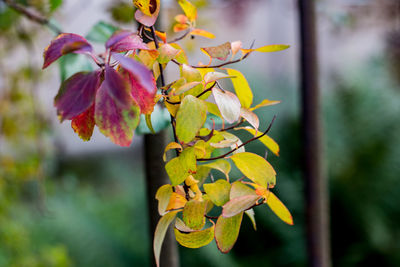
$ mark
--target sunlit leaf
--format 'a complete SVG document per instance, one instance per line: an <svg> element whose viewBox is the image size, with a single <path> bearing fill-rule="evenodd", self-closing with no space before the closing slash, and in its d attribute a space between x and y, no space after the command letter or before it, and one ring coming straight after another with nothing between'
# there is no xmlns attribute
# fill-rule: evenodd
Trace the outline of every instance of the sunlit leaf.
<svg viewBox="0 0 400 267"><path fill-rule="evenodd" d="M140 50L139 54L136 54L137 57L139 61L145 65L149 70L151 70L159 55L159 54L158 50Z"/></svg>
<svg viewBox="0 0 400 267"><path fill-rule="evenodd" d="M235 41L231 43L232 58L239 52L242 47L242 42L240 41Z"/></svg>
<svg viewBox="0 0 400 267"><path fill-rule="evenodd" d="M222 206L229 201L229 195L231 186L230 183L225 180L221 179L213 183L205 184L204 183L203 187L206 193L214 204L218 206Z"/></svg>
<svg viewBox="0 0 400 267"><path fill-rule="evenodd" d="M206 104L202 101L191 95L184 96L184 98L176 115L176 133L179 140L185 143L188 143L193 140L197 133L203 125L206 119L207 108Z"/></svg>
<svg viewBox="0 0 400 267"><path fill-rule="evenodd" d="M181 67L180 71L181 77L185 78L185 79L187 83L194 82L200 82L202 81L202 77L200 71L185 64L184 63ZM203 86L199 84L190 90L186 92L185 91L185 95L192 95L196 96L202 92L203 90Z"/></svg>
<svg viewBox="0 0 400 267"><path fill-rule="evenodd" d="M251 111L245 108L241 108L241 116L253 126L255 130L258 130L259 124L259 119L257 115Z"/></svg>
<svg viewBox="0 0 400 267"><path fill-rule="evenodd" d="M289 45L267 45L262 47L254 49L242 49L242 52L246 54L247 53L253 52L253 51L266 53L269 52L276 52L284 50L290 47Z"/></svg>
<svg viewBox="0 0 400 267"><path fill-rule="evenodd" d="M105 80L97 91L95 106L95 122L101 132L108 137L116 144L123 146L128 146L131 144L135 128L136 128L139 122L140 109L134 102L128 107L124 107L117 104L114 99L109 93L109 85Z"/></svg>
<svg viewBox="0 0 400 267"><path fill-rule="evenodd" d="M224 91L218 88L213 87L212 92L216 103L220 111L222 116L227 122L232 123L236 121L240 118L240 111L241 105L239 100L236 95L228 91Z"/></svg>
<svg viewBox="0 0 400 267"><path fill-rule="evenodd" d="M276 181L276 173L272 166L262 157L253 153L245 152L235 154L230 157L233 161L239 170L248 178L258 184L266 188L270 185L275 185Z"/></svg>
<svg viewBox="0 0 400 267"><path fill-rule="evenodd" d="M175 218L178 211L171 211L163 216L159 221L156 227L153 243L153 248L156 264L157 266L161 266L160 265L159 259L163 241L164 241L165 235L169 226Z"/></svg>
<svg viewBox="0 0 400 267"><path fill-rule="evenodd" d="M234 69L226 68L225 70L227 71L228 75L234 76L237 78L231 79L237 96L243 108L249 108L251 105L253 101L253 94L247 81L243 74L239 71Z"/></svg>
<svg viewBox="0 0 400 267"><path fill-rule="evenodd" d="M75 74L68 79L63 82L56 97L55 96L54 105L57 109L57 112L61 120L67 119L71 119L77 116L85 111L93 104L95 97L96 92L100 85L100 71L95 71L93 72L80 72Z"/></svg>
<svg viewBox="0 0 400 267"><path fill-rule="evenodd" d="M181 162L178 157L171 159L165 166L166 171L171 181L172 185L177 185L181 183L185 180L188 175L188 174L187 170L183 167Z"/></svg>
<svg viewBox="0 0 400 267"><path fill-rule="evenodd" d="M246 210L245 213L248 216L252 223L254 230L257 230L255 218L255 213L253 209L248 209L250 210Z"/></svg>
<svg viewBox="0 0 400 267"><path fill-rule="evenodd" d="M252 194L251 195L247 195L238 197L231 199L225 204L223 206L222 216L226 218L234 216L250 208L257 203L258 200L261 199L261 196Z"/></svg>
<svg viewBox="0 0 400 267"><path fill-rule="evenodd" d="M208 245L214 238L214 233L215 225L211 226L211 227L204 230L199 231L187 232L180 232L178 229L174 228L175 236L178 243L183 246L189 248L199 248Z"/></svg>
<svg viewBox="0 0 400 267"><path fill-rule="evenodd" d="M163 158L164 161L166 161L166 155L167 151L171 150L172 149L177 149L181 152L183 149L181 145L175 142L170 142L172 143L169 143L166 147L164 151Z"/></svg>
<svg viewBox="0 0 400 267"><path fill-rule="evenodd" d="M179 50L182 52L178 54L175 59L178 63L183 64L188 64L188 59L185 52L179 44L175 43L171 43L170 45L174 48Z"/></svg>
<svg viewBox="0 0 400 267"><path fill-rule="evenodd" d="M290 225L293 225L293 220L292 216L287 208L276 196L276 195L271 192L270 192L266 202L271 209L281 220Z"/></svg>
<svg viewBox="0 0 400 267"><path fill-rule="evenodd" d="M225 218L221 216L218 218L215 229L215 238L217 245L218 249L223 253L228 253L232 248L236 242L238 237L242 220L243 213L241 213L229 218Z"/></svg>
<svg viewBox="0 0 400 267"><path fill-rule="evenodd" d="M170 201L171 195L173 193L172 186L168 184L162 186L157 190L155 198L158 200L158 211L161 216L162 216L167 213L166 212L168 205Z"/></svg>
<svg viewBox="0 0 400 267"><path fill-rule="evenodd" d="M112 35L106 43L106 48L113 52L119 53L122 52L130 51L138 49L149 49L148 47L139 36L135 33L134 33L127 31L117 31Z"/></svg>
<svg viewBox="0 0 400 267"><path fill-rule="evenodd" d="M94 128L95 124L94 117L94 104L91 104L93 105L84 112L73 118L72 117L71 126L76 134L77 133L81 139L85 141L89 141L93 133Z"/></svg>
<svg viewBox="0 0 400 267"><path fill-rule="evenodd" d="M156 30L155 32L156 36L160 38L163 42L163 43L167 43L167 36L165 32L161 32Z"/></svg>
<svg viewBox="0 0 400 267"><path fill-rule="evenodd" d="M178 0L178 2L185 14L188 19L193 22L194 21L196 20L197 16L197 10L195 6L190 2L187 0Z"/></svg>
<svg viewBox="0 0 400 267"><path fill-rule="evenodd" d="M217 81L221 79L232 78L236 77L234 76L228 75L224 73L220 72L209 72L204 75L204 82L206 86L209 82L210 83Z"/></svg>
<svg viewBox="0 0 400 267"><path fill-rule="evenodd" d="M164 64L168 63L170 61L176 57L181 51L181 50L176 49L172 46L168 44L163 44L159 49L159 56L157 59L159 63Z"/></svg>
<svg viewBox="0 0 400 267"><path fill-rule="evenodd" d="M250 108L251 112L252 111L259 108L267 106L279 104L282 101L277 101L265 99L264 100L254 107Z"/></svg>
<svg viewBox="0 0 400 267"><path fill-rule="evenodd" d="M267 135L265 135L258 139L258 140L262 142L268 149L276 155L279 156L279 153L280 149L278 144L272 138ZM263 134L262 132L258 132L257 135L256 134L256 130L249 127L242 127L237 129L243 129L247 131L253 135L256 136L259 136Z"/></svg>
<svg viewBox="0 0 400 267"><path fill-rule="evenodd" d="M52 40L49 46L47 46L43 53L44 61L42 69L44 69L56 60L62 56L69 53L88 53L92 52L92 47L85 38L79 35L70 33L62 33Z"/></svg>
<svg viewBox="0 0 400 267"><path fill-rule="evenodd" d="M212 47L205 47L201 48L201 52L202 51L211 58L209 59L211 60L214 58L216 58L223 61L226 60L231 50L231 43L229 42L227 42L223 44L218 46Z"/></svg>
<svg viewBox="0 0 400 267"><path fill-rule="evenodd" d="M191 200L186 203L184 208L183 210L182 217L185 224L185 225L194 230L198 230L202 229L205 223L205 214L207 203L206 201Z"/></svg>
<svg viewBox="0 0 400 267"><path fill-rule="evenodd" d="M173 95L180 95L192 89L202 83L200 82L190 82L188 83L187 83L181 86L175 90L173 91Z"/></svg>
<svg viewBox="0 0 400 267"><path fill-rule="evenodd" d="M172 192L170 196L170 199L166 209L166 211L174 210L183 208L185 205L187 201L185 197L183 195L173 192Z"/></svg>
<svg viewBox="0 0 400 267"><path fill-rule="evenodd" d="M207 31L200 29L195 29L191 31L190 34L193 35L201 36L206 38L213 39L215 38L215 35Z"/></svg>
<svg viewBox="0 0 400 267"><path fill-rule="evenodd" d="M233 183L232 184L230 192L230 199L232 199L243 196L252 195L256 195L256 194L255 190L246 185L239 181L236 181Z"/></svg>
<svg viewBox="0 0 400 267"><path fill-rule="evenodd" d="M207 102L206 103L208 112L221 118L222 118L222 116L220 110L219 110L217 105L213 103Z"/></svg>
<svg viewBox="0 0 400 267"><path fill-rule="evenodd" d="M154 25L157 19L160 9L160 0L135 0L134 3L137 8L138 8L135 13L135 20L148 27L150 27Z"/></svg>

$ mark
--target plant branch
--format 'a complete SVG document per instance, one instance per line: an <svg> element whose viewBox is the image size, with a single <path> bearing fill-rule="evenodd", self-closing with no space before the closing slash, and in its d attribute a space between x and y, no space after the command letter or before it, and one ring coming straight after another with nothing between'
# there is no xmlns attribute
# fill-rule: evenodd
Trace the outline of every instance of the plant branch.
<svg viewBox="0 0 400 267"><path fill-rule="evenodd" d="M251 142L256 140L267 134L270 130L275 120L276 116L274 116L267 129L263 134L252 138L235 148L228 152L220 156L209 158L201 158L196 160L199 161L209 161L214 160L221 159L234 152L235 151Z"/></svg>
<svg viewBox="0 0 400 267"><path fill-rule="evenodd" d="M190 27L183 35L169 41L166 43L174 43L183 39L191 32L191 31Z"/></svg>
<svg viewBox="0 0 400 267"><path fill-rule="evenodd" d="M226 131L231 130L239 126L243 123L244 123L244 121L242 118L239 122L229 127L225 128L223 128L217 131Z"/></svg>
<svg viewBox="0 0 400 267"><path fill-rule="evenodd" d="M206 93L210 91L214 88L217 83L215 81L214 84L209 88L205 90L196 96L196 98L198 98L205 94ZM167 99L165 99L166 102L173 105L177 105L181 103L181 101L173 102L172 102Z"/></svg>
<svg viewBox="0 0 400 267"><path fill-rule="evenodd" d="M60 34L63 32L57 26L53 24L45 17L22 5L15 2L11 0L2 0L5 4L17 12L24 16L30 20L42 25L46 26L58 34Z"/></svg>

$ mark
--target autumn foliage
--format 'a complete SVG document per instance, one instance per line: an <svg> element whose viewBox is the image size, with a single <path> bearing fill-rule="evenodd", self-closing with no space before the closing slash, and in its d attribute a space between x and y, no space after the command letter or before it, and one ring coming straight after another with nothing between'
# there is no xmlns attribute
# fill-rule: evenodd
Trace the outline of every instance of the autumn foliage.
<svg viewBox="0 0 400 267"><path fill-rule="evenodd" d="M195 6L186 0L177 0L184 14L177 14L173 28L180 36L170 41L166 34L154 28L160 8L160 0L137 0L135 17L139 25L138 32L118 30L105 42L105 52L101 54L94 53L92 46L84 37L70 33L64 33L56 37L44 51L44 69L63 55L71 53L84 54L92 58L98 69L91 72L80 72L73 75L62 83L54 102L60 120L71 120L72 129L85 141L90 139L95 126L116 145L130 146L142 113L149 129L153 131L151 115L156 104L164 107L169 111L175 140L167 145L164 154L165 168L171 183L160 187L155 197L159 201L158 210L161 217L156 229L154 241L154 253L158 265L162 243L168 227L173 223L176 240L184 247L199 248L215 240L220 251L226 253L230 251L237 239L244 214L249 217L256 229L253 207L265 204L281 219L288 224L293 224L292 215L271 190L276 184L276 171L265 158L245 150L245 145L257 139L275 155L279 154L279 145L267 134L273 122L263 130L254 110L279 103L279 101L264 100L257 104L253 103L253 94L244 75L237 70L225 67L245 59L251 54L280 51L286 49L288 45L272 45L245 49L240 41L226 42L219 46L200 48L209 58L208 64L191 65L184 50L177 42L187 36L200 36L206 38L216 38L211 32L196 28L197 11ZM181 74L171 84L164 84L163 70L168 65L175 65ZM247 131L253 138L243 142L235 135L235 131ZM229 177L232 163L238 168L244 177ZM234 93L222 87L229 80L233 83ZM217 170L220 175L210 175L211 170ZM161 86L157 88L156 79L161 80ZM218 212L218 216L209 215Z"/></svg>

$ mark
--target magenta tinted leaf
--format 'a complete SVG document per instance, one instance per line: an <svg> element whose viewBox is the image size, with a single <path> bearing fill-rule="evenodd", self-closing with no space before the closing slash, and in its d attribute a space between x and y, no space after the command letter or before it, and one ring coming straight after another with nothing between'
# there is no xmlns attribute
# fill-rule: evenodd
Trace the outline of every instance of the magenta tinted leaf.
<svg viewBox="0 0 400 267"><path fill-rule="evenodd" d="M153 80L154 84L154 88L153 92L149 92L137 81L136 77L129 72L121 68L122 72L121 73L130 84L131 86L131 92L132 96L139 106L142 114L151 114L153 110L156 103L154 100L157 90L156 85L154 79Z"/></svg>
<svg viewBox="0 0 400 267"><path fill-rule="evenodd" d="M92 51L92 47L85 38L79 35L70 33L64 33L57 36L50 44L45 50L43 54L44 60L43 69L47 67L56 60L62 56L69 53L83 53Z"/></svg>
<svg viewBox="0 0 400 267"><path fill-rule="evenodd" d="M114 58L119 61L120 65L127 71L131 73L135 78L137 82L141 84L146 91L150 93L154 93L157 89L156 85L154 81L154 77L151 71L144 65L143 64L136 61L131 58L118 54L113 54Z"/></svg>
<svg viewBox="0 0 400 267"><path fill-rule="evenodd" d="M107 84L103 83L98 90L95 103L95 122L101 132L108 137L116 144L123 146L130 146L133 137L134 131L139 122L139 108L134 101L127 107L119 105L115 102L114 98L110 96Z"/></svg>
<svg viewBox="0 0 400 267"><path fill-rule="evenodd" d="M124 77L111 67L107 66L105 69L105 79L103 83L105 88L108 92L111 97L115 100L116 104L126 108L130 106L133 100L131 93L131 88L127 80L123 78Z"/></svg>
<svg viewBox="0 0 400 267"><path fill-rule="evenodd" d="M71 126L75 132L76 133L78 134L81 139L85 141L89 141L93 133L94 128L95 124L94 117L94 102L91 107L84 112L77 116L73 118L71 122Z"/></svg>
<svg viewBox="0 0 400 267"><path fill-rule="evenodd" d="M140 49L148 49L148 47L142 40L138 35L128 31L118 31L110 37L108 41L106 43L106 48L111 50L113 52L123 52L131 50Z"/></svg>
<svg viewBox="0 0 400 267"><path fill-rule="evenodd" d="M93 72L80 72L75 74L63 82L57 95L55 98L54 104L57 109L57 112L61 120L71 119L84 112L91 106L94 101L97 89L100 85L100 71L95 71Z"/></svg>

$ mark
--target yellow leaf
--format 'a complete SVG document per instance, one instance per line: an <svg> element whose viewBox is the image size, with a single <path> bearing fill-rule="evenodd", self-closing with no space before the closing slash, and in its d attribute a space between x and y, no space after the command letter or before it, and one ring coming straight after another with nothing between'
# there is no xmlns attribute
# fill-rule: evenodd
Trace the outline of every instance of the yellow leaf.
<svg viewBox="0 0 400 267"><path fill-rule="evenodd" d="M195 6L190 2L187 0L178 0L178 2L185 14L188 19L192 22L196 20L197 16L197 10Z"/></svg>
<svg viewBox="0 0 400 267"><path fill-rule="evenodd" d="M278 143L277 145L277 142L267 135L265 135L258 139L258 140L264 144L269 150L277 156L279 156L279 152L280 150ZM236 129L243 129L247 131L253 135L253 136L259 136L263 134L262 132L258 132L257 135L256 134L256 130L249 127L242 127Z"/></svg>
<svg viewBox="0 0 400 267"><path fill-rule="evenodd" d="M214 238L214 233L215 225L213 225L213 226L204 230L199 231L187 232L182 232L175 228L174 229L175 236L178 243L183 246L185 247L192 248L199 248L208 245Z"/></svg>
<svg viewBox="0 0 400 267"><path fill-rule="evenodd" d="M236 136L233 134L226 131L223 131L219 133L226 139L224 140L230 140L235 142L230 146L232 150L238 147L243 144L241 140ZM233 154L245 152L245 147L243 146L233 152Z"/></svg>
<svg viewBox="0 0 400 267"><path fill-rule="evenodd" d="M186 203L186 204L183 210L182 217L185 224L187 226L191 229L195 230L199 230L202 229L205 223L205 215L207 203L206 201L191 200Z"/></svg>
<svg viewBox="0 0 400 267"><path fill-rule="evenodd" d="M178 23L173 26L173 31L175 32L179 32L185 30L189 28L189 25L185 24L182 24Z"/></svg>
<svg viewBox="0 0 400 267"><path fill-rule="evenodd" d="M187 147L180 153L179 158L179 159L183 168L188 172L193 173L196 171L197 166L196 162L195 149L192 147Z"/></svg>
<svg viewBox="0 0 400 267"><path fill-rule="evenodd" d="M160 9L160 0L134 0L134 5L138 8L136 12L135 13L135 19L139 22L148 27L150 27L154 25L157 19Z"/></svg>
<svg viewBox="0 0 400 267"><path fill-rule="evenodd" d="M238 197L231 199L225 204L223 206L222 216L226 218L234 216L250 208L256 204L258 200L259 200L263 197L261 196L252 194L250 195L246 195Z"/></svg>
<svg viewBox="0 0 400 267"><path fill-rule="evenodd" d="M158 37L165 43L167 43L167 36L165 32L158 31L156 30L155 32Z"/></svg>
<svg viewBox="0 0 400 267"><path fill-rule="evenodd" d="M248 195L256 195L256 193L253 189L239 181L235 181L232 185L231 187L230 194L230 199L232 199L243 196Z"/></svg>
<svg viewBox="0 0 400 267"><path fill-rule="evenodd" d="M249 218L251 220L254 230L257 230L256 225L255 217L255 213L253 209L248 209L250 210L246 210L245 213Z"/></svg>
<svg viewBox="0 0 400 267"><path fill-rule="evenodd" d="M219 160L214 161L200 166L206 167L220 171L225 174L226 178L229 179L229 173L231 169L231 166L228 161L223 159L219 159Z"/></svg>
<svg viewBox="0 0 400 267"><path fill-rule="evenodd" d="M172 159L165 165L165 167L166 171L171 181L172 185L177 185L183 182L187 177L189 175L187 171L182 165L181 160L177 157Z"/></svg>
<svg viewBox="0 0 400 267"><path fill-rule="evenodd" d="M244 54L246 54L254 51L266 53L269 52L276 52L284 50L290 47L289 45L285 45L279 44L281 45L267 45L259 48L253 49L241 49Z"/></svg>
<svg viewBox="0 0 400 267"><path fill-rule="evenodd" d="M206 38L213 39L215 38L215 35L207 31L200 29L195 29L191 31L190 34L193 35L201 36Z"/></svg>
<svg viewBox="0 0 400 267"><path fill-rule="evenodd" d="M225 180L221 179L213 183L205 184L204 183L203 187L206 193L209 197L210 199L215 205L220 206L224 205L225 203L229 201L229 195L231 186L230 183Z"/></svg>
<svg viewBox="0 0 400 267"><path fill-rule="evenodd" d="M188 64L188 60L185 52L183 49L179 44L175 43L170 43L170 45L176 49L180 50L182 52L180 53L179 53L175 59L178 63L183 64Z"/></svg>
<svg viewBox="0 0 400 267"><path fill-rule="evenodd" d="M180 107L176 115L176 133L178 138L181 142L188 143L192 141L205 122L206 118L207 111L207 107L203 100L198 99L191 95L185 96L180 105Z"/></svg>
<svg viewBox="0 0 400 267"><path fill-rule="evenodd" d="M168 62L176 57L181 51L181 50L176 49L172 46L168 44L164 44L158 49L159 53L157 60L159 63L164 64L168 63Z"/></svg>
<svg viewBox="0 0 400 267"><path fill-rule="evenodd" d="M185 78L187 82L187 83L194 82L200 82L202 81L202 77L200 71L185 64L183 64L180 69L180 73L181 77ZM185 93L185 95L192 95L196 96L202 92L203 90L203 85L199 84Z"/></svg>
<svg viewBox="0 0 400 267"><path fill-rule="evenodd" d="M207 102L206 103L208 112L221 118L222 118L222 116L219 110L217 105L213 103Z"/></svg>
<svg viewBox="0 0 400 267"><path fill-rule="evenodd" d="M175 218L178 211L173 211L164 215L159 221L156 227L153 243L153 249L156 263L157 267L159 267L159 261L163 240L164 242L165 235L169 226Z"/></svg>
<svg viewBox="0 0 400 267"><path fill-rule="evenodd" d="M177 89L173 91L173 95L180 95L192 89L198 85L202 83L200 82L190 82L188 83L187 83L183 85Z"/></svg>
<svg viewBox="0 0 400 267"><path fill-rule="evenodd" d="M266 188L270 185L275 185L276 181L276 173L272 166L262 157L253 153L245 152L235 154L230 157L233 161L239 170L248 178L254 182Z"/></svg>
<svg viewBox="0 0 400 267"><path fill-rule="evenodd" d="M167 213L166 212L168 205L169 204L171 195L173 191L172 190L172 186L168 184L161 186L157 191L155 198L158 200L158 210L160 215L162 216Z"/></svg>
<svg viewBox="0 0 400 267"><path fill-rule="evenodd" d="M169 202L166 208L166 211L175 210L180 209L184 207L187 201L185 197L177 193L173 192L172 191Z"/></svg>
<svg viewBox="0 0 400 267"><path fill-rule="evenodd" d="M171 150L172 149L179 149L179 151L182 151L183 149L181 145L175 142L170 142L172 143L169 143L166 147L164 151L163 158L164 161L166 161L166 155L167 151Z"/></svg>
<svg viewBox="0 0 400 267"><path fill-rule="evenodd" d="M289 211L286 207L276 196L276 195L271 192L270 192L266 202L271 209L281 220L290 225L293 225L293 218Z"/></svg>
<svg viewBox="0 0 400 267"><path fill-rule="evenodd" d="M282 101L277 101L265 99L263 101L254 107L250 108L251 111L255 110L262 107L273 105L279 104Z"/></svg>
<svg viewBox="0 0 400 267"><path fill-rule="evenodd" d="M221 216L218 218L215 229L215 238L217 245L218 249L223 253L228 253L232 248L236 241L238 237L243 216L243 212L235 216L229 218L225 218Z"/></svg>
<svg viewBox="0 0 400 267"><path fill-rule="evenodd" d="M228 75L235 76L237 77L233 79L231 79L237 96L238 97L241 104L243 108L249 108L251 105L253 101L253 94L247 81L243 74L239 71L234 69L226 68L225 70L227 71Z"/></svg>

